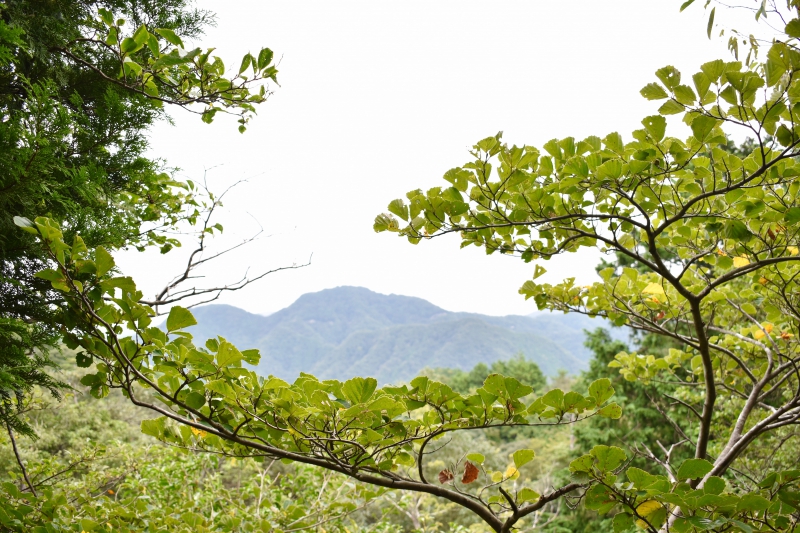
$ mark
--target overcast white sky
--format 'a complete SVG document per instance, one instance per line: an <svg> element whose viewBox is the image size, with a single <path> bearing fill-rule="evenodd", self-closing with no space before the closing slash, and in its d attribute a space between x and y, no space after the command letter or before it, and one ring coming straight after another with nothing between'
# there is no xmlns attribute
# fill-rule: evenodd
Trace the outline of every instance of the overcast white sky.
<svg viewBox="0 0 800 533"><path fill-rule="evenodd" d="M203 1L199 5L218 13L218 24L200 44L214 47L231 68L236 68L243 53L269 46L280 58L279 86L244 135L237 134L235 121L221 118L209 126L187 113L174 113L175 126L161 125L152 131L152 153L181 168L180 177L198 180L207 168L209 181L216 191L241 178L251 178L231 196L221 220L227 229L223 242L232 243L258 228L255 218L270 236L256 241L244 251L207 269L206 273L214 283L236 279L248 266L253 273L313 257L311 267L274 274L242 291L219 300L257 313L271 313L289 305L302 294L342 285L360 285L376 291L422 297L446 309L499 315L532 313L536 307L516 293L534 267L514 258L487 256L478 248L459 250L457 238L441 238L414 246L392 234L374 234L371 223L390 201L413 189L441 185L443 172L468 161L471 144L502 129L506 142L540 146L553 137L600 135L617 130L627 138L645 116L655 114L658 104L644 100L638 93L660 67L672 63L688 77L706 60L730 57L725 46L727 38L707 40L702 1L680 14L680 1L454 1ZM165 281L181 256L173 251L171 260L129 252L119 259L123 267L149 293ZM585 252L545 263L551 282L570 275L591 282L599 255Z"/></svg>

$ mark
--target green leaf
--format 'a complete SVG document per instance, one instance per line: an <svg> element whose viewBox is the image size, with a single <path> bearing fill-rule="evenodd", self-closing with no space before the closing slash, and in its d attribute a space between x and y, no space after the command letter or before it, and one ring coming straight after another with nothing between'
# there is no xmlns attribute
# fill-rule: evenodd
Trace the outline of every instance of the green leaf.
<svg viewBox="0 0 800 533"><path fill-rule="evenodd" d="M590 396L595 399L596 404L598 407L604 403L613 396L614 392L615 392L610 380L607 378L600 378L589 385L589 392Z"/></svg>
<svg viewBox="0 0 800 533"><path fill-rule="evenodd" d="M709 17L707 27L707 35L709 39L711 38L711 34L713 27L714 20L715 14L715 9L717 8L713 7L711 11Z"/></svg>
<svg viewBox="0 0 800 533"><path fill-rule="evenodd" d="M674 99L670 99L659 108L658 112L663 115L670 115L680 113L685 111L685 107Z"/></svg>
<svg viewBox="0 0 800 533"><path fill-rule="evenodd" d="M531 489L526 487L521 490L517 493L517 501L521 503L526 502L533 501L537 501L541 496L535 491Z"/></svg>
<svg viewBox="0 0 800 533"><path fill-rule="evenodd" d="M727 238L739 241L749 241L753 235L745 224L740 220L730 220L725 224L723 232L724 236Z"/></svg>
<svg viewBox="0 0 800 533"><path fill-rule="evenodd" d="M345 396L344 398L352 404L364 403L369 400L377 387L377 381L373 378L367 378L357 377L346 381L342 386L342 391Z"/></svg>
<svg viewBox="0 0 800 533"><path fill-rule="evenodd" d="M613 523L613 529L614 533L625 533L633 529L635 525L633 516L625 513L619 513L614 516ZM695 0L690 0L686 3L692 3Z"/></svg>
<svg viewBox="0 0 800 533"><path fill-rule="evenodd" d="M785 27L784 32L788 35L794 38L800 38L800 19L791 19Z"/></svg>
<svg viewBox="0 0 800 533"><path fill-rule="evenodd" d="M471 461L478 464L482 464L485 460L485 458L483 454L477 453L466 454L466 458Z"/></svg>
<svg viewBox="0 0 800 533"><path fill-rule="evenodd" d="M249 66L251 65L251 61L252 57L250 54L245 54L242 60L239 70L238 74L241 74L246 71Z"/></svg>
<svg viewBox="0 0 800 533"><path fill-rule="evenodd" d="M717 120L705 115L697 115L691 123L691 127L694 137L699 141L704 142L707 138L717 123Z"/></svg>
<svg viewBox="0 0 800 533"><path fill-rule="evenodd" d="M701 478L710 472L713 468L713 464L704 459L687 459L682 464L678 470L677 477L680 480Z"/></svg>
<svg viewBox="0 0 800 533"><path fill-rule="evenodd" d="M95 251L95 264L97 269L96 273L97 277L102 277L112 269L115 265L115 261L109 252L104 247L100 246Z"/></svg>
<svg viewBox="0 0 800 533"><path fill-rule="evenodd" d="M600 514L604 514L611 510L617 503L612 494L605 486L599 484L591 487L585 494L585 505L587 509L595 510Z"/></svg>
<svg viewBox="0 0 800 533"><path fill-rule="evenodd" d="M39 233L34 224L31 220L25 217L15 216L13 218L14 223L25 231L36 235Z"/></svg>
<svg viewBox="0 0 800 533"><path fill-rule="evenodd" d="M90 367L93 361L92 356L84 352L79 352L76 356L76 363L79 368L86 368Z"/></svg>
<svg viewBox="0 0 800 533"><path fill-rule="evenodd" d="M675 99L680 103L686 105L693 105L696 99L696 96L693 90L689 87L685 85L679 85L674 89Z"/></svg>
<svg viewBox="0 0 800 533"><path fill-rule="evenodd" d="M703 491L707 494L719 495L723 492L726 486L725 480L719 477L715 476L710 476L705 482L703 486Z"/></svg>
<svg viewBox="0 0 800 533"><path fill-rule="evenodd" d="M591 455L595 457L598 469L604 472L608 472L612 471L621 465L627 458L625 452L620 448L613 446L599 445L592 448Z"/></svg>
<svg viewBox="0 0 800 533"><path fill-rule="evenodd" d="M167 331L170 332L179 330L198 324L195 318L189 310L179 306L176 306L171 308L166 323Z"/></svg>
<svg viewBox="0 0 800 533"><path fill-rule="evenodd" d="M241 352L232 344L226 341L221 341L216 357L220 367L224 367L237 364L242 360L243 356Z"/></svg>
<svg viewBox="0 0 800 533"><path fill-rule="evenodd" d="M564 392L559 389L554 389L549 391L541 398L543 403L546 405L554 408L560 410L563 405Z"/></svg>
<svg viewBox="0 0 800 533"><path fill-rule="evenodd" d="M687 8L696 0L687 0L681 5L680 10L680 12L684 11Z"/></svg>
<svg viewBox="0 0 800 533"><path fill-rule="evenodd" d="M758 494L750 493L742 496L737 506L737 510L741 511L758 512L765 511L771 506L771 502L769 500Z"/></svg>
<svg viewBox="0 0 800 533"><path fill-rule="evenodd" d="M649 116L643 119L642 123L649 134L656 141L661 141L664 137L666 129L666 119L660 115L655 115L653 116Z"/></svg>
<svg viewBox="0 0 800 533"><path fill-rule="evenodd" d="M519 468L534 459L535 455L535 451L528 449L522 449L514 452L512 456L515 466Z"/></svg>
<svg viewBox="0 0 800 533"><path fill-rule="evenodd" d="M388 208L389 211L402 219L407 221L409 217L407 205L406 207L402 199L396 199L389 203Z"/></svg>
<svg viewBox="0 0 800 533"><path fill-rule="evenodd" d="M143 23L132 36L137 45L144 45L148 41L149 33L145 25Z"/></svg>
<svg viewBox="0 0 800 533"><path fill-rule="evenodd" d="M141 421L141 431L146 435L152 436L158 438L159 438L163 435L166 424L166 417L160 417L156 419L146 420Z"/></svg>
<svg viewBox="0 0 800 533"><path fill-rule="evenodd" d="M190 391L183 399L183 402L189 407L193 409L198 409L202 407L205 403L206 399L204 395L194 391Z"/></svg>
<svg viewBox="0 0 800 533"><path fill-rule="evenodd" d="M597 415L608 418L613 419L619 419L622 414L622 407L615 403L610 404L605 406L597 411Z"/></svg>
<svg viewBox="0 0 800 533"><path fill-rule="evenodd" d="M790 207L784 214L784 220L789 224L795 224L800 222L800 207Z"/></svg>
<svg viewBox="0 0 800 533"><path fill-rule="evenodd" d="M100 525L99 523L87 518L80 519L81 529L86 532L91 532L97 529Z"/></svg>
<svg viewBox="0 0 800 533"><path fill-rule="evenodd" d="M681 76L680 72L676 68L672 66L666 66L656 71L655 74L668 89L672 90L680 84Z"/></svg>
<svg viewBox="0 0 800 533"><path fill-rule="evenodd" d="M122 44L121 42L120 48L123 54L129 54L137 51L143 47L143 44L139 44L132 38L128 37L128 38L123 39Z"/></svg>
<svg viewBox="0 0 800 533"><path fill-rule="evenodd" d="M273 58L273 52L268 48L263 48L260 52L258 58L258 67L261 71L268 66L271 62Z"/></svg>
<svg viewBox="0 0 800 533"><path fill-rule="evenodd" d="M702 72L706 75L711 82L717 82L721 76L725 71L726 66L724 60L717 60L711 61L703 64L701 67Z"/></svg>
<svg viewBox="0 0 800 533"><path fill-rule="evenodd" d="M171 44L175 46L183 46L182 40L173 30L164 28L158 28L153 31L163 38Z"/></svg>
<svg viewBox="0 0 800 533"><path fill-rule="evenodd" d="M590 472L594 462L594 458L590 455L586 454L570 462L569 466L569 470L574 473L579 472Z"/></svg>
<svg viewBox="0 0 800 533"><path fill-rule="evenodd" d="M640 90L640 94L645 98L649 100L657 100L666 98L670 95L662 88L662 86L656 83L649 83L644 87Z"/></svg>

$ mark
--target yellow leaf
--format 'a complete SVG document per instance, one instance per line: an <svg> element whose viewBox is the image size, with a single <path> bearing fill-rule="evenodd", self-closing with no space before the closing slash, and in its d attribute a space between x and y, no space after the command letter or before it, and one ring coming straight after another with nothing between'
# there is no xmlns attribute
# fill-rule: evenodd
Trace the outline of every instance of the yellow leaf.
<svg viewBox="0 0 800 533"><path fill-rule="evenodd" d="M649 283L642 292L645 294L658 295L665 296L664 290L662 286L656 283Z"/></svg>
<svg viewBox="0 0 800 533"><path fill-rule="evenodd" d="M759 279L759 283L763 285L765 285L769 282L768 281L765 277L760 277Z"/></svg>
<svg viewBox="0 0 800 533"><path fill-rule="evenodd" d="M195 428L196 427L191 427L190 429L194 435L199 437L202 438L206 436L208 432Z"/></svg>
<svg viewBox="0 0 800 533"><path fill-rule="evenodd" d="M758 340L764 337L765 335L764 331L763 331L759 329L754 332L753 337L757 340Z"/></svg>
<svg viewBox="0 0 800 533"><path fill-rule="evenodd" d="M494 483L497 483L503 480L503 476L504 477L502 472L497 471L492 473L491 478Z"/></svg>
<svg viewBox="0 0 800 533"><path fill-rule="evenodd" d="M763 324L762 325L764 329L765 329L767 333L771 333L773 329L773 324L769 323L765 323Z"/></svg>
<svg viewBox="0 0 800 533"><path fill-rule="evenodd" d="M798 247L794 246L788 246L787 249L792 255L798 255L799 252Z"/></svg>
<svg viewBox="0 0 800 533"><path fill-rule="evenodd" d="M742 267L747 265L750 264L750 260L747 257L743 256L738 256L733 258L733 266L736 268Z"/></svg>
<svg viewBox="0 0 800 533"><path fill-rule="evenodd" d="M517 468L513 466L509 466L506 471L504 475L505 478L510 479L516 479L518 478L520 474L518 469Z"/></svg>
<svg viewBox="0 0 800 533"><path fill-rule="evenodd" d="M717 255L722 256L727 256L727 253L725 251L718 249L716 251Z"/></svg>
<svg viewBox="0 0 800 533"><path fill-rule="evenodd" d="M647 500L639 505L636 510L637 514L642 517L646 518L654 512L660 509L662 506L660 503L654 500ZM647 523L643 520L640 519L635 522L640 528L645 529L648 527Z"/></svg>

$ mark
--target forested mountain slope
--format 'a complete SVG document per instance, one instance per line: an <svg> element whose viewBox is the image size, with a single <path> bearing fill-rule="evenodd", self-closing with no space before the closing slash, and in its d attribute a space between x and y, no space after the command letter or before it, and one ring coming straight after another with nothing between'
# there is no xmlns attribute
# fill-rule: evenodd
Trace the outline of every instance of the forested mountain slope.
<svg viewBox="0 0 800 533"><path fill-rule="evenodd" d="M413 378L423 367L448 367L469 369L479 362L489 363L521 352L538 364L547 375L553 375L560 369L576 372L585 368L591 354L583 345L583 330L606 325L599 320L578 315L542 314L499 317L446 311L420 298L379 294L360 287L340 287L303 295L290 306L269 316L256 315L228 305L209 305L193 310L199 324L190 330L198 339L221 335L242 348L259 348L262 353L259 371L293 380L302 370L323 378L346 379L355 375L371 375L386 383ZM616 330L616 334L624 338L625 332Z"/></svg>

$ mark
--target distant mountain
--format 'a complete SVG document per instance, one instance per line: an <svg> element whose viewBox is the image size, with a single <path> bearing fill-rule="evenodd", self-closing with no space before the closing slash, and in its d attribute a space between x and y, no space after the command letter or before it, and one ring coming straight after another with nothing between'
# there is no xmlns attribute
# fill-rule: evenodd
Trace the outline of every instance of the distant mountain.
<svg viewBox="0 0 800 533"><path fill-rule="evenodd" d="M338 287L304 295L287 308L267 316L258 315L227 305L208 305L192 310L199 323L190 330L198 340L221 335L241 348L259 348L262 355L258 371L292 380L301 372L308 372L324 379L344 379L357 375L372 375L384 384L410 379L425 367L452 367L467 370L480 362L488 363L509 357L519 352L538 363L546 375L555 375L559 369L575 372L585 369L591 354L583 345L583 330L606 326L603 321L580 315L538 313L534 315L497 317L446 311L420 298L379 294L360 287ZM624 339L627 334L617 329L613 335Z"/></svg>

